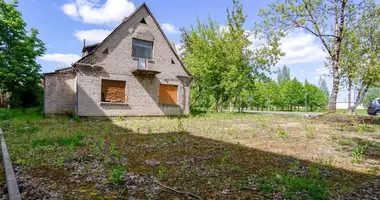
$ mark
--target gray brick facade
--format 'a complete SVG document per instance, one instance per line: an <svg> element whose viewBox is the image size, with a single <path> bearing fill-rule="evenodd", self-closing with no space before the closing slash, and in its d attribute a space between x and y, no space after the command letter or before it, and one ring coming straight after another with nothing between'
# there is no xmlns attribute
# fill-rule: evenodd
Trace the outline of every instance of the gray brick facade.
<svg viewBox="0 0 380 200"><path fill-rule="evenodd" d="M190 90L190 85L191 79L190 75L185 69L167 39L163 34L156 21L145 4L142 4L130 17L123 21L119 27L88 55L84 57L76 63L72 64L75 70L74 87L70 86L69 88L74 88L76 96L76 104L73 109L78 116L157 116L189 114ZM161 73L154 75L136 75L132 72L137 69L138 64L138 60L132 57L132 38L144 40L153 42L153 59L148 62L148 70L157 71ZM101 102L101 85L102 79L111 80L126 81L126 95L129 100L125 103L109 103ZM62 100L57 100L58 95L50 90L61 89L50 85L66 85L61 83L53 83L63 78L53 78L51 77L62 76L62 72L55 75L51 75L45 76L46 85L45 102L50 102L45 105L45 110L51 112L58 111ZM159 92L160 84L176 85L178 89L177 94L178 105L163 105L159 104ZM146 24L139 22L143 19L145 19ZM108 53L103 52L108 48ZM62 111L67 108L62 106ZM72 97L69 98L71 103Z"/></svg>
<svg viewBox="0 0 380 200"><path fill-rule="evenodd" d="M71 113L75 113L75 96L76 92L75 88L76 84L75 75L73 72L65 72L63 73L57 73L45 74L44 79L45 77L44 86L44 110L46 115L57 115Z"/></svg>

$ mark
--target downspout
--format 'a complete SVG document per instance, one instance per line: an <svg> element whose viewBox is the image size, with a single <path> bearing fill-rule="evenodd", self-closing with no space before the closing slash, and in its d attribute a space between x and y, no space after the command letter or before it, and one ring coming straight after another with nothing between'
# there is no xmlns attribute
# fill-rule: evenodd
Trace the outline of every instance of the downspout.
<svg viewBox="0 0 380 200"><path fill-rule="evenodd" d="M46 115L46 83L45 74L43 77L44 83L44 84L43 88L44 86L43 90L44 94L43 103L43 116L45 119Z"/></svg>
<svg viewBox="0 0 380 200"><path fill-rule="evenodd" d="M79 97L78 99L78 78L76 69L73 64L73 68L75 76L75 113L78 117L78 103L79 105L78 101Z"/></svg>

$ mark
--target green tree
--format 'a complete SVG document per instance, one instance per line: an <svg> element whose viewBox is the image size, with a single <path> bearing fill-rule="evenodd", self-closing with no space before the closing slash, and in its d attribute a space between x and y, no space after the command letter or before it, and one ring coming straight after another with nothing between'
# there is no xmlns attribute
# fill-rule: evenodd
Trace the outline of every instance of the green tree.
<svg viewBox="0 0 380 200"><path fill-rule="evenodd" d="M324 91L315 85L309 83L305 83L304 90L306 96L308 107L310 107L310 111L312 111L316 108L322 108L328 104L328 97Z"/></svg>
<svg viewBox="0 0 380 200"><path fill-rule="evenodd" d="M263 22L258 25L267 35L271 35L274 33L283 33L290 30L300 29L313 35L320 40L331 62L333 85L332 91L330 99L329 108L332 112L336 110L336 102L340 84L340 59L342 47L342 41L346 38L344 33L348 22L355 19L357 15L360 15L362 11L372 5L366 0L358 2L347 0L333 0L329 1L321 0L287 0L285 1L277 1L269 5L267 9L261 9L259 15L263 18ZM280 34L274 34L276 37Z"/></svg>
<svg viewBox="0 0 380 200"><path fill-rule="evenodd" d="M289 81L282 85L281 90L282 93L284 98L284 104L288 106L289 110L294 110L292 109L296 106L300 106L304 105L305 101L305 97L302 83L300 82L295 78L290 81Z"/></svg>
<svg viewBox="0 0 380 200"><path fill-rule="evenodd" d="M26 91L37 90L41 81L41 76L39 72L41 66L36 62L36 58L44 53L45 50L43 42L38 37L38 31L32 28L29 33L26 29L26 24L22 17L21 11L17 11L18 1L14 0L11 4L3 0L0 0L0 90L11 93L11 101L14 106L21 105L21 98Z"/></svg>
<svg viewBox="0 0 380 200"><path fill-rule="evenodd" d="M277 83L281 85L281 84L286 82L292 79L290 77L290 72L289 68L285 65L280 69L278 69L277 74L278 72L277 77Z"/></svg>
<svg viewBox="0 0 380 200"><path fill-rule="evenodd" d="M252 50L248 47L252 44L248 37L253 36L252 31L248 31L243 28L247 16L243 12L243 6L239 1L233 0L233 8L231 12L227 9L227 26L223 29L214 21L210 17L207 23L203 24L198 20L197 25L187 30L182 28L182 40L184 47L183 60L187 67L194 77L194 87L196 88L193 103L202 97L211 97L217 112L222 111L222 106L229 102L236 104L243 101L241 95L244 90L251 90L252 82L258 77L270 71L270 67L274 65L283 53L279 51L278 38L273 38L267 41L267 44L262 47Z"/></svg>
<svg viewBox="0 0 380 200"><path fill-rule="evenodd" d="M328 97L330 96L329 91L326 80L321 76L320 76L318 80L318 87L324 92L327 97Z"/></svg>
<svg viewBox="0 0 380 200"><path fill-rule="evenodd" d="M260 81L257 81L254 86L254 90L252 90L252 93L251 106L256 107L257 109L261 108L262 109L266 107L267 101L267 95L264 83Z"/></svg>
<svg viewBox="0 0 380 200"><path fill-rule="evenodd" d="M357 107L362 103L367 92L372 87L378 87L380 83L380 41L380 6L377 5L366 11L357 22L352 25L358 28L354 29L350 29L347 34L349 36L342 47L344 47L342 63L344 67L342 72L346 74L348 81L349 92L353 86L358 90L358 93L354 105L349 107L350 113L354 113Z"/></svg>
<svg viewBox="0 0 380 200"><path fill-rule="evenodd" d="M377 99L375 98L380 98L380 88L370 88L364 98L363 103L366 106L368 106L372 100Z"/></svg>

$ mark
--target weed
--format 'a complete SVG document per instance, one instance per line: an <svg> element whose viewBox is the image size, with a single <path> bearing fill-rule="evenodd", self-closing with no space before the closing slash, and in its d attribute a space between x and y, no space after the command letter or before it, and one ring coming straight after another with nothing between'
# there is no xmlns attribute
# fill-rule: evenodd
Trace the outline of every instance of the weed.
<svg viewBox="0 0 380 200"><path fill-rule="evenodd" d="M150 127L148 130L148 135L152 135L153 133L153 131Z"/></svg>
<svg viewBox="0 0 380 200"><path fill-rule="evenodd" d="M240 173L244 171L240 166L234 166L231 168L231 172L236 173Z"/></svg>
<svg viewBox="0 0 380 200"><path fill-rule="evenodd" d="M248 190L250 185L250 182L247 180L241 180L237 182L237 189L242 190Z"/></svg>
<svg viewBox="0 0 380 200"><path fill-rule="evenodd" d="M308 139L312 139L315 138L315 132L314 134L315 130L313 127L308 127L310 126L305 125L306 132L306 136Z"/></svg>
<svg viewBox="0 0 380 200"><path fill-rule="evenodd" d="M109 154L112 156L116 156L117 154L117 150L116 143L112 142L110 145L109 150Z"/></svg>
<svg viewBox="0 0 380 200"><path fill-rule="evenodd" d="M107 134L109 133L109 128L107 127L106 126L103 130L104 133Z"/></svg>
<svg viewBox="0 0 380 200"><path fill-rule="evenodd" d="M154 197L155 196L151 193L150 193L148 195L147 194L148 200L152 200Z"/></svg>
<svg viewBox="0 0 380 200"><path fill-rule="evenodd" d="M176 143L178 142L178 138L173 136L172 137L166 138L166 142L171 144Z"/></svg>
<svg viewBox="0 0 380 200"><path fill-rule="evenodd" d="M126 119L122 116L118 116L113 118L115 119L113 120L118 121L123 121Z"/></svg>
<svg viewBox="0 0 380 200"><path fill-rule="evenodd" d="M104 143L103 141L97 141L97 140L93 142L91 146L91 150L93 155L100 159L101 157L102 159L105 155L104 152L105 148Z"/></svg>
<svg viewBox="0 0 380 200"><path fill-rule="evenodd" d="M242 145L239 143L237 143L236 148L238 151L242 151L248 149L246 146Z"/></svg>
<svg viewBox="0 0 380 200"><path fill-rule="evenodd" d="M108 182L115 185L120 185L124 183L124 177L123 179L124 171L122 168L118 167L115 167L111 169L108 176Z"/></svg>
<svg viewBox="0 0 380 200"><path fill-rule="evenodd" d="M352 146L356 144L356 142L354 140L350 139L342 138L338 138L337 141L338 144L344 146Z"/></svg>
<svg viewBox="0 0 380 200"><path fill-rule="evenodd" d="M228 162L230 159L230 152L228 148L224 148L223 153L222 160L221 158L222 164L228 163Z"/></svg>
<svg viewBox="0 0 380 200"><path fill-rule="evenodd" d="M281 192L287 197L291 199L329 199L330 196L327 189L328 185L326 180L323 179L303 177L281 173L276 175L258 179L257 183L259 184L260 190L267 194L272 194L276 192Z"/></svg>
<svg viewBox="0 0 380 200"><path fill-rule="evenodd" d="M312 178L319 179L320 177L320 170L316 167L312 167L309 169L309 173Z"/></svg>
<svg viewBox="0 0 380 200"><path fill-rule="evenodd" d="M16 129L16 133L19 134L25 135L29 135L37 133L40 129L39 127L35 126L27 126L25 127L17 127Z"/></svg>
<svg viewBox="0 0 380 200"><path fill-rule="evenodd" d="M182 162L181 169L182 170L184 170L188 168L188 162L189 161L185 160Z"/></svg>
<svg viewBox="0 0 380 200"><path fill-rule="evenodd" d="M158 171L158 176L160 180L161 178L161 180L165 178L166 176L166 170L165 166L161 165L160 164Z"/></svg>
<svg viewBox="0 0 380 200"><path fill-rule="evenodd" d="M289 172L290 172L295 174L297 171L299 167L299 162L300 161L296 160L291 163L289 169L290 167Z"/></svg>
<svg viewBox="0 0 380 200"><path fill-rule="evenodd" d="M184 132L185 130L185 128L183 122L182 117L178 117L177 120L178 118L176 131L179 132Z"/></svg>
<svg viewBox="0 0 380 200"><path fill-rule="evenodd" d="M352 153L353 159L352 161L355 163L361 163L364 158L364 154L365 150L367 147L367 145L357 145L353 151Z"/></svg>
<svg viewBox="0 0 380 200"><path fill-rule="evenodd" d="M375 128L374 127L367 124L359 124L358 126L358 130L362 132L374 132L375 130Z"/></svg>
<svg viewBox="0 0 380 200"><path fill-rule="evenodd" d="M75 115L71 118L71 119L76 122L81 122L81 118L79 116Z"/></svg>
<svg viewBox="0 0 380 200"><path fill-rule="evenodd" d="M277 128L277 134L279 138L284 139L288 138L288 134L279 126Z"/></svg>
<svg viewBox="0 0 380 200"><path fill-rule="evenodd" d="M64 157L58 157L56 160L56 164L58 167L62 167L64 163Z"/></svg>
<svg viewBox="0 0 380 200"><path fill-rule="evenodd" d="M84 146L87 144L81 142L84 138L84 136L82 135L78 135L70 138L50 138L33 140L31 146L34 148L40 146L60 145L61 146Z"/></svg>

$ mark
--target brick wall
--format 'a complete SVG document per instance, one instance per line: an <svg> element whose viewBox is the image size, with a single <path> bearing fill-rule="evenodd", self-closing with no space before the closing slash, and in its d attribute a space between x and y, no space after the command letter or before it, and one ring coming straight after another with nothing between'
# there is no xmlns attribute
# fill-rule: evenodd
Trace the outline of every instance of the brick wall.
<svg viewBox="0 0 380 200"><path fill-rule="evenodd" d="M73 72L66 72L64 73L57 73L45 74L44 99L44 109L46 115L56 115L70 113L75 113L75 76Z"/></svg>
<svg viewBox="0 0 380 200"><path fill-rule="evenodd" d="M98 47L98 50L93 54L86 57L82 62L102 66L101 70L93 69L89 67L80 67L77 73L78 91L78 116L156 116L189 114L189 100L190 96L189 81L180 80L177 76L189 76L183 68L178 60L156 24L144 6L126 22L116 30L115 34ZM162 72L152 77L142 76L135 76L132 72L137 69L137 60L132 58L132 38L144 39L153 42L153 55L154 59L148 63L148 69ZM101 79L126 81L128 101L126 104L121 104L101 103ZM178 105L159 105L159 88L160 84L169 84L178 86ZM140 24L141 18L145 18L146 24ZM108 54L101 53L108 47ZM173 59L175 64L170 61Z"/></svg>

